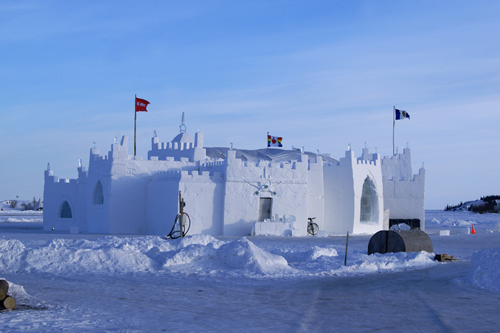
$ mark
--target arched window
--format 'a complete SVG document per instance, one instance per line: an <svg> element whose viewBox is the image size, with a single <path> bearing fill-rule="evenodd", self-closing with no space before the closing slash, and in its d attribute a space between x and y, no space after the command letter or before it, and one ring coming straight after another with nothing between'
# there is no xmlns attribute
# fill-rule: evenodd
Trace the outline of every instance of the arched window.
<svg viewBox="0 0 500 333"><path fill-rule="evenodd" d="M96 205L103 204L103 188L101 183L100 180L98 180L95 186L93 194L93 204Z"/></svg>
<svg viewBox="0 0 500 333"><path fill-rule="evenodd" d="M61 204L59 214L60 219L61 218L72 218L72 213L71 208L68 202L66 201L65 201Z"/></svg>
<svg viewBox="0 0 500 333"><path fill-rule="evenodd" d="M374 212L375 208L375 204L374 200L376 195L373 191L373 185L368 176L363 183L361 202L361 211L360 222L373 222L376 217Z"/></svg>

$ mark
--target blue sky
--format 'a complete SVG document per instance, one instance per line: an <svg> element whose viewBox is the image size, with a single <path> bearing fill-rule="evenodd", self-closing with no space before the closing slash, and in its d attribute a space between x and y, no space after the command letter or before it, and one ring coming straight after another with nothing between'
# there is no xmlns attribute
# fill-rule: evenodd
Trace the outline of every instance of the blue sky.
<svg viewBox="0 0 500 333"><path fill-rule="evenodd" d="M88 166L89 150L95 141L102 155L109 150L114 137L129 136L129 154L133 154L134 94L151 102L146 113L138 113L137 155L147 156L154 129L162 142L169 141L178 133L182 112L185 112L187 130L192 134L198 130L205 133L205 146L229 146L231 141L236 148L261 148L265 146L267 133L282 136L285 148L296 146L341 158L349 143L357 156L365 146L385 156L392 154L392 106L409 111L411 119L396 122L396 145L400 151L409 144L415 173L424 161L427 172L426 208L435 209L492 194L500 194L500 126L500 1L102 1L1 1L0 6L0 93L3 101L0 113L1 139L0 199L43 197L43 172L49 162L56 176L75 179L79 157Z"/></svg>

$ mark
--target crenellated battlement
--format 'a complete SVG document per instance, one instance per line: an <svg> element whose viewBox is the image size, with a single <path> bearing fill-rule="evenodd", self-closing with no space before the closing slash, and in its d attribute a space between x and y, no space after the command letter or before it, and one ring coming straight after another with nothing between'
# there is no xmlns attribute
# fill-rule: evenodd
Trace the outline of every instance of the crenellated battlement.
<svg viewBox="0 0 500 333"><path fill-rule="evenodd" d="M176 160L183 158L188 158L192 162L206 159L206 151L203 147L203 134L200 132L195 133L195 140L193 141L188 133L182 132L175 137L171 142L160 142L155 132L152 142L151 150L148 153L148 159L155 157L159 160L165 160L170 157Z"/></svg>
<svg viewBox="0 0 500 333"><path fill-rule="evenodd" d="M159 171L152 174L153 179L160 178L180 178L181 176L181 170L177 170Z"/></svg>
<svg viewBox="0 0 500 333"><path fill-rule="evenodd" d="M403 182L425 182L425 169L421 168L420 168L418 174L413 174L410 178L409 176L399 177L390 177L383 176L382 178L384 182L387 181L398 182L396 181Z"/></svg>
<svg viewBox="0 0 500 333"><path fill-rule="evenodd" d="M367 165L371 165L375 166L377 165L377 161L375 160L362 160L358 159L357 162L358 165L362 164Z"/></svg>
<svg viewBox="0 0 500 333"><path fill-rule="evenodd" d="M179 170L161 171L157 172L153 174L153 179L166 178L184 179L201 180L222 180L224 175L220 172L207 171L189 170L183 170L177 169Z"/></svg>
<svg viewBox="0 0 500 333"><path fill-rule="evenodd" d="M398 153L397 153L392 156L385 156L383 157L383 161L396 160L403 160L410 159L411 161L411 149L409 148L404 148L402 154Z"/></svg>
<svg viewBox="0 0 500 333"><path fill-rule="evenodd" d="M389 179L394 177L397 179L402 179L406 177L410 179L413 177L411 162L411 151L408 147L403 150L403 154L395 154L394 156L388 157L387 156L382 159L382 175Z"/></svg>

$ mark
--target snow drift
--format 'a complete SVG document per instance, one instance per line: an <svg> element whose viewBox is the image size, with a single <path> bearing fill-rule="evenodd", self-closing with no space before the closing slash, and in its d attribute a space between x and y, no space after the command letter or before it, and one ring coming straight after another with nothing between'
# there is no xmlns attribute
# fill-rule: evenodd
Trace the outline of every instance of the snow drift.
<svg viewBox="0 0 500 333"><path fill-rule="evenodd" d="M499 283L500 279L500 247L499 247L482 250L474 253L471 260L472 265L472 269L466 278L469 283L480 288L500 292L500 287Z"/></svg>
<svg viewBox="0 0 500 333"><path fill-rule="evenodd" d="M267 278L360 274L423 267L435 264L432 260L432 254L422 253L399 253L376 256L369 256L363 252L353 251L349 255L348 267L344 267L344 255L342 247L330 245L307 247L274 247L272 242L263 242L264 248L259 247L246 237L228 241L220 240L208 235L195 235L175 240L168 240L155 236L121 238L113 236L109 236L92 239L74 239L56 238L42 244L26 242L14 239L8 240L0 239L0 270L5 272L46 273L70 276L77 274L102 274L106 275L125 274L153 274L157 275L180 274L205 276Z"/></svg>

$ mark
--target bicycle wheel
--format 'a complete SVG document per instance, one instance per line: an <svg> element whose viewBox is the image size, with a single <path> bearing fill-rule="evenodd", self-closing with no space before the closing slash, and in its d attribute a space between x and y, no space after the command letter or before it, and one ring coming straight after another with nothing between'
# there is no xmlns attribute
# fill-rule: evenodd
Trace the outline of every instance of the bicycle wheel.
<svg viewBox="0 0 500 333"><path fill-rule="evenodd" d="M319 225L313 222L309 222L311 223L308 223L307 232L311 235L315 236L317 233L319 229Z"/></svg>
<svg viewBox="0 0 500 333"><path fill-rule="evenodd" d="M172 229L166 238L176 239L181 237L183 235L185 236L188 232L190 228L191 224L191 221L189 216L187 213L183 212L178 214L177 215L174 221L174 226L173 224ZM176 225L178 226L178 230L175 230ZM182 229L182 234L181 232Z"/></svg>

